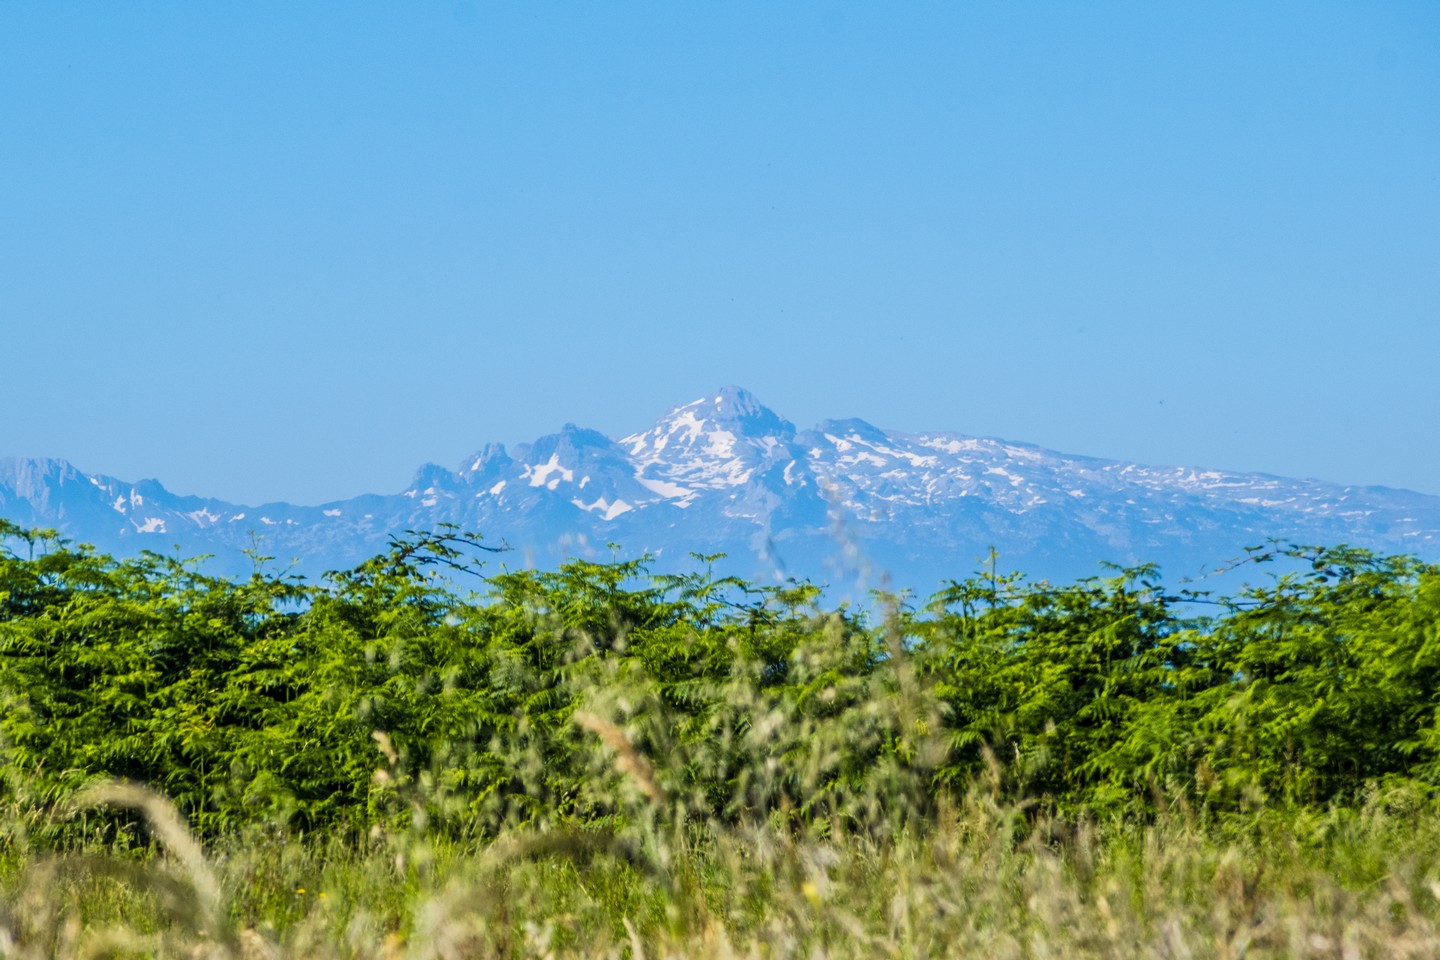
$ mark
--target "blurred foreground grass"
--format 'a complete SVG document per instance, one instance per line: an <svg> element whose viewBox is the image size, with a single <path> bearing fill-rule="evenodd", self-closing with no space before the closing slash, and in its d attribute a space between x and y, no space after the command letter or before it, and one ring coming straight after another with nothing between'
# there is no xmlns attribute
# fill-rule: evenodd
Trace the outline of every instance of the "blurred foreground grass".
<svg viewBox="0 0 1440 960"><path fill-rule="evenodd" d="M0 872L0 958L147 956L275 958L646 957L1440 957L1440 817L1410 793L1372 794L1363 805L1297 818L1257 810L1248 822L1202 823L1176 810L1149 822L1051 823L998 803L984 785L942 809L928 826L878 838L763 823L741 827L670 820L666 811L605 827L552 824L466 842L413 827L348 840L257 828L201 849L165 798L133 786L100 785L83 801L133 809L151 839L147 849L86 843L58 855L29 849L15 830Z"/></svg>

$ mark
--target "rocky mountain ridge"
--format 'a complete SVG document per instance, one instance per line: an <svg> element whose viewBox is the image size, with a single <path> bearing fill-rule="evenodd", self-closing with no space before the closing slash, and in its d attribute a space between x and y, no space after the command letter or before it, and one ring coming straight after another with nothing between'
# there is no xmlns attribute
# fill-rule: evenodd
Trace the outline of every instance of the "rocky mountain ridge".
<svg viewBox="0 0 1440 960"><path fill-rule="evenodd" d="M1270 538L1310 543L1345 543L1436 559L1440 554L1440 497L1401 490L1183 467L1159 467L1057 453L1026 444L948 432L886 432L860 419L832 420L801 430L740 388L731 387L674 408L645 430L617 439L572 424L513 450L489 443L454 470L427 463L404 491L309 506L275 503L251 506L171 493L156 481L126 482L54 460L0 459L0 516L22 525L56 527L67 537L122 556L144 549L214 555L206 569L228 574L249 572L249 548L310 575L359 562L400 531L453 523L515 548L491 563L553 565L570 555L611 557L607 543L618 543L626 557L649 551L660 568L684 566L690 553L729 553L729 570L762 581L794 576L847 585L913 587L923 594L977 569L993 546L1005 567L1059 580L1095 573L1099 562L1158 562L1173 576L1194 575Z"/></svg>

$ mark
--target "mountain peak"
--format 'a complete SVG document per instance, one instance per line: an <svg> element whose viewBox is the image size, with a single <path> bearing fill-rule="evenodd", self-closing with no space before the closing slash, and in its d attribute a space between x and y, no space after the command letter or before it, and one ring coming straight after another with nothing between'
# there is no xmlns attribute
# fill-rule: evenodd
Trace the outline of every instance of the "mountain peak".
<svg viewBox="0 0 1440 960"><path fill-rule="evenodd" d="M837 419L826 419L815 427L817 433L845 438L857 437L866 442L883 442L889 439L885 432L864 420L857 418Z"/></svg>
<svg viewBox="0 0 1440 960"><path fill-rule="evenodd" d="M717 419L742 419L759 415L775 415L756 396L739 385L722 386L712 397L703 398L695 403L713 405Z"/></svg>
<svg viewBox="0 0 1440 960"><path fill-rule="evenodd" d="M749 481L757 468L780 454L796 437L796 427L743 389L730 385L697 400L673 408L646 431L623 438L619 443L643 475L691 485L732 487Z"/></svg>
<svg viewBox="0 0 1440 960"><path fill-rule="evenodd" d="M793 424L765 405L753 394L740 386L723 386L712 394L672 409L655 425L666 433L673 431L680 424L704 424L711 429L722 429L750 438L794 436L795 428Z"/></svg>
<svg viewBox="0 0 1440 960"><path fill-rule="evenodd" d="M602 433L566 422L559 432L541 437L532 443L518 445L515 449L516 458L520 461L530 463L543 461L553 457L558 458L556 462L572 467L588 458L612 456L615 451L615 442Z"/></svg>
<svg viewBox="0 0 1440 960"><path fill-rule="evenodd" d="M460 474L469 476L487 473L497 469L502 469L511 464L512 460L503 443L487 442L478 453L469 458L459 469Z"/></svg>
<svg viewBox="0 0 1440 960"><path fill-rule="evenodd" d="M436 463L426 463L418 468L411 481L410 487L424 489L431 487L449 487L454 485L458 479L456 473Z"/></svg>
<svg viewBox="0 0 1440 960"><path fill-rule="evenodd" d="M7 487L17 497L28 500L46 498L51 487L76 483L82 476L68 461L50 458L24 459L17 457L0 457L0 506L5 503L4 491Z"/></svg>

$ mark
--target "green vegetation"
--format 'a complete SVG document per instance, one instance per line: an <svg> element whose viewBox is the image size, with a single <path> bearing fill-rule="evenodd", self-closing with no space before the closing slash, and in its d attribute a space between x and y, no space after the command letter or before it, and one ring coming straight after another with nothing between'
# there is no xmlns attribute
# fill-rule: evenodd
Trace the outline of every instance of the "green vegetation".
<svg viewBox="0 0 1440 960"><path fill-rule="evenodd" d="M820 590L806 583L767 588L709 574L651 576L645 560L486 573L478 540L448 529L395 542L387 553L314 585L258 567L243 583L206 577L196 564L149 553L123 562L0 522L0 957L119 953L248 956L1122 956L1433 956L1440 953L1440 567L1348 548L1256 550L1249 561L1287 560L1291 572L1229 599L1168 589L1144 566L1062 586L985 575L954 583L923 605L881 596L872 611L822 609Z"/></svg>

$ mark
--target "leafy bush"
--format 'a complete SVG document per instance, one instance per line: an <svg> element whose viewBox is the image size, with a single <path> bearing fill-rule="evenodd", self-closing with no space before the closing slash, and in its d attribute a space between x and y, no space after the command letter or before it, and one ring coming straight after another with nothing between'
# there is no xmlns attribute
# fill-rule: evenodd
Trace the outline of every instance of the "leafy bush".
<svg viewBox="0 0 1440 960"><path fill-rule="evenodd" d="M1251 559L1303 561L1305 566L1228 599L1165 589L1153 567L1129 569L1063 586L983 575L952 583L919 609L879 596L873 610L825 609L814 585L758 586L710 574L651 575L647 558L608 563L573 560L557 570L483 572L484 543L450 528L395 541L386 553L316 584L258 569L243 582L207 577L197 564L148 553L123 561L0 521L0 738L7 795L61 801L97 778L120 778L161 788L205 836L264 821L361 837L374 826L419 821L455 835L492 835L516 823L615 822L646 816L659 796L676 817L735 824L770 819L886 835L965 792L998 756L1006 795L1062 817L1116 813L1154 816L1160 796L1226 817L1270 803L1317 810L1356 802L1375 783L1430 790L1440 778L1440 578L1437 567L1349 548L1269 548ZM456 581L472 574L475 590L461 594Z"/></svg>

